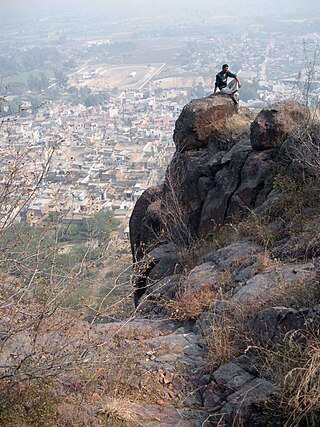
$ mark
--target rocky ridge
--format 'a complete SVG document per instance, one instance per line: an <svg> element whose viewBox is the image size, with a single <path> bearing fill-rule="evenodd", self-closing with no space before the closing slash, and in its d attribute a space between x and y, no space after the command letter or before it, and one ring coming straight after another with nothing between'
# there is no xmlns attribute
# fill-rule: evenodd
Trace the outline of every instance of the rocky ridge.
<svg viewBox="0 0 320 427"><path fill-rule="evenodd" d="M311 330L316 334L320 317L319 305L292 308L297 305L290 296L317 290L319 276L318 269L314 259L320 250L317 240L313 242L313 252L301 257L295 247L298 238L292 231L291 223L275 211L275 205L282 214L288 208L280 205L281 191L273 184L280 174L289 180L296 179L303 169L300 163L295 161L291 143L296 137L296 130L308 117L308 111L300 105L291 101L266 107L254 118L251 111L237 112L230 98L217 96L193 101L185 106L176 124L174 135L176 152L167 170L164 182L161 186L148 189L137 202L130 221L130 234L134 265L135 300L141 321L149 322L174 316L170 305L181 293L181 289L187 290L182 296L184 305L191 304L191 297L199 298L209 289L213 300L203 308L202 313L179 324L171 323L172 331L164 338L155 337L146 341L148 348L166 341L168 354L153 353L153 359L143 366L164 372L180 372L180 382L194 391L178 403L173 392L170 409L180 414L182 425L221 426L266 426L270 421L265 417L264 406L277 393L277 383L250 350L231 355L228 360L208 369L208 338L215 340L214 328L227 313L235 318L249 307L254 309L247 317L250 333L256 343L266 344L281 341L289 333L299 331L300 336ZM258 229L248 234L239 234L210 250L205 251L197 259L196 265L186 273L180 254L201 239L202 245L224 232L226 225L235 220L241 225L241 218L262 216L267 212L269 216L272 207L272 214L265 226L267 236L278 235L272 246L257 239ZM313 219L302 231L316 234L320 231L315 207L306 207L302 214ZM159 420L151 423L141 420L141 425L164 426L172 424L159 416ZM314 178L309 170L303 170L303 179ZM176 420L176 415L170 413L171 420ZM304 247L300 241L299 250ZM286 252L290 247L293 252Z"/></svg>

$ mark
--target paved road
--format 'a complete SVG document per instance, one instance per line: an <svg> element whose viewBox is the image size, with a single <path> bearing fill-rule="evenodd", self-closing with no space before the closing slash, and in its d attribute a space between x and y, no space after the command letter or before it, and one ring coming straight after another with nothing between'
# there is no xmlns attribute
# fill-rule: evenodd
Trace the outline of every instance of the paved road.
<svg viewBox="0 0 320 427"><path fill-rule="evenodd" d="M145 81L139 88L140 91L150 80L151 80L158 74L161 72L166 65L166 63L163 63L161 67L160 67L148 78Z"/></svg>

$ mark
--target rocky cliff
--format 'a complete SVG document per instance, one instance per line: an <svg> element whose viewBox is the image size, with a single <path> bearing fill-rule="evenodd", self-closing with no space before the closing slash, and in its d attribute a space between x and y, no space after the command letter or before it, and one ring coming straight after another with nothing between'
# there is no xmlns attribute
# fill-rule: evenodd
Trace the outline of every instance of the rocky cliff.
<svg viewBox="0 0 320 427"><path fill-rule="evenodd" d="M217 96L193 101L186 105L177 121L173 136L176 147L176 152L167 170L164 182L161 186L148 189L137 202L130 221L130 236L134 262L139 261L156 246L158 256L161 244L168 257L170 252L176 254L176 246L189 245L194 239L211 235L217 226L230 222L234 217L242 217L264 205L275 197L274 178L282 168L286 168L293 163L290 150L285 149L283 144L297 127L307 118L307 111L295 102L282 103L265 108L253 119L253 113L247 111L237 114L235 106L229 98ZM158 269L158 257L151 254L154 262L152 267L148 264L148 271L144 276L155 278L152 268ZM172 272L172 267L168 264L166 273ZM142 287L145 277L136 286ZM176 264L175 255L171 264ZM165 246L170 243L172 248ZM160 278L157 272L156 277Z"/></svg>
<svg viewBox="0 0 320 427"><path fill-rule="evenodd" d="M185 106L176 124L173 137L177 150L167 170L163 184L147 190L137 202L130 221L130 235L134 266L133 280L137 310L149 317L169 316L180 320L194 341L181 351L187 361L185 366L192 366L192 387L197 390L194 406L202 416L190 425L257 426L274 425L265 403L281 400L277 393L279 379L266 367L260 352L247 349L277 345L293 332L297 338L294 345L306 346L306 334L317 334L320 316L318 301L319 268L317 261L320 252L319 191L319 171L314 162L304 161L303 154L310 141L317 151L319 146L319 124L314 120L310 126L310 112L297 103L290 101L269 106L258 112L243 110L238 112L229 97L217 96L192 101ZM292 410L297 417L308 420L308 415L302 416ZM274 423L287 415L281 414Z"/></svg>

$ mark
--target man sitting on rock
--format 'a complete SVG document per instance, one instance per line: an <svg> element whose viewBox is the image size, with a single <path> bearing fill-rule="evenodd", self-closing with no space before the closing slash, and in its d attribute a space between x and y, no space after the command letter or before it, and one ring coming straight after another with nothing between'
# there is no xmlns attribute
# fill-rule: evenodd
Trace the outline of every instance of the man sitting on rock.
<svg viewBox="0 0 320 427"><path fill-rule="evenodd" d="M217 88L219 88L220 92L224 94L230 95L230 96L235 104L238 105L239 101L238 88L241 88L241 83L236 74L230 72L228 64L224 64L221 71L216 75L216 80L215 84L214 93L209 97L212 97L216 95ZM228 83L227 80L229 76L232 80Z"/></svg>

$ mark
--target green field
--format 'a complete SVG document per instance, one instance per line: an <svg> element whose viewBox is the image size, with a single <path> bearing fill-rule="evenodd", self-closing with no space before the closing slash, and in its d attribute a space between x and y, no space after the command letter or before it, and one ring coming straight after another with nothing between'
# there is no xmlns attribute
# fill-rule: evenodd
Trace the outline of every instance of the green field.
<svg viewBox="0 0 320 427"><path fill-rule="evenodd" d="M54 77L54 73L52 69L50 70L34 70L29 72L25 72L15 75L8 77L2 77L0 82L4 85L9 85L13 83L22 83L27 84L29 77L29 76L33 75L34 76L39 77L41 72L43 72L46 76L49 79Z"/></svg>

